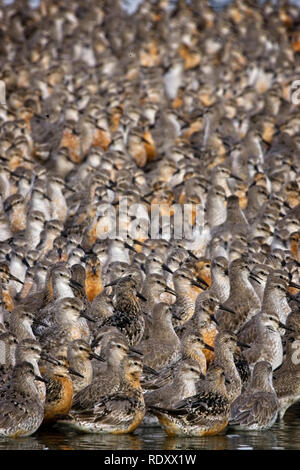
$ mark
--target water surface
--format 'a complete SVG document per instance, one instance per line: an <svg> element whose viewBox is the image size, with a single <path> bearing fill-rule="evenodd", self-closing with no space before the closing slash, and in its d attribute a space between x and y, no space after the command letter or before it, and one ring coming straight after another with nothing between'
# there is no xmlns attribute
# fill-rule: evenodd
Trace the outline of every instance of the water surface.
<svg viewBox="0 0 300 470"><path fill-rule="evenodd" d="M175 438L167 437L161 427L140 427L132 435L102 435L80 434L70 431L66 431L61 428L55 428L39 430L35 435L27 438L11 439L0 439L0 450L98 450L222 450L251 450L287 449L285 450L300 449L300 403L288 410L282 422L277 422L270 430L262 432L240 432L228 429L225 434L198 438Z"/></svg>

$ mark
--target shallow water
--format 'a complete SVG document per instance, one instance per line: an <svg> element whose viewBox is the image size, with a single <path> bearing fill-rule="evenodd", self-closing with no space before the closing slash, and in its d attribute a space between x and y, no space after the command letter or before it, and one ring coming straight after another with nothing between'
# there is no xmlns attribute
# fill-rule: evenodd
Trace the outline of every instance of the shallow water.
<svg viewBox="0 0 300 470"><path fill-rule="evenodd" d="M288 410L283 421L274 425L271 430L260 432L240 432L228 429L224 435L196 438L173 438L167 437L161 427L145 428L141 427L136 430L134 434L121 436L107 435L103 436L99 435L79 434L70 431L66 432L61 428L55 428L40 430L33 436L27 438L11 439L0 439L0 450L108 450L194 450L198 449L207 450L238 450L295 449L300 449L300 403Z"/></svg>
<svg viewBox="0 0 300 470"><path fill-rule="evenodd" d="M271 430L260 432L240 432L229 429L223 435L198 438L171 438L166 436L162 428L158 427L147 428L143 427L138 428L134 434L121 436L105 435L78 434L70 431L65 431L61 428L41 429L33 436L27 438L11 439L0 438L0 450L130 450L231 450L253 450L284 449L289 450L300 449L300 403L288 410L283 421L274 425ZM128 12L132 13L143 0L123 0ZM231 0L211 0L211 4L216 7L229 3ZM30 0L31 6L36 8L39 4L39 0ZM3 4L13 3L14 0L3 0ZM295 4L300 5L300 0L291 0Z"/></svg>

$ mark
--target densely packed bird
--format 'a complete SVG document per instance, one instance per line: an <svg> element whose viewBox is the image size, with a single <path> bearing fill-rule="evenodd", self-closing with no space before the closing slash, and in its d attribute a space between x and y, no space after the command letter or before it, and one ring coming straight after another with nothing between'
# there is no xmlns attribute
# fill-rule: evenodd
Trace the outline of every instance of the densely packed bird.
<svg viewBox="0 0 300 470"><path fill-rule="evenodd" d="M248 430L269 429L300 397L300 96L296 86L300 76L299 8L285 0L259 2L234 0L217 11L205 0L154 0L142 2L130 15L118 0L41 0L36 8L17 0L0 8L0 354L0 436L30 436L42 426L54 426L58 433L70 428L84 433L132 433L138 426L157 425L173 436L202 436L223 433L228 426Z"/></svg>

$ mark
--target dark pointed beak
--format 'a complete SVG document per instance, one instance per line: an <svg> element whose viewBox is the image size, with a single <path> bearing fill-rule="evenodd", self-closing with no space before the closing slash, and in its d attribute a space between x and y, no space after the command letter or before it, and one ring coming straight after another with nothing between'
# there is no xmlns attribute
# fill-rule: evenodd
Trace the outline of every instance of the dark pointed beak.
<svg viewBox="0 0 300 470"><path fill-rule="evenodd" d="M283 203L284 206L291 210L292 209L290 205L285 201Z"/></svg>
<svg viewBox="0 0 300 470"><path fill-rule="evenodd" d="M134 240L134 244L136 244L140 246L144 247L144 243L143 243L138 240L134 239L133 242Z"/></svg>
<svg viewBox="0 0 300 470"><path fill-rule="evenodd" d="M44 194L44 198L51 202L53 200L46 194Z"/></svg>
<svg viewBox="0 0 300 470"><path fill-rule="evenodd" d="M162 269L170 273L171 274L173 274L173 272L166 264L162 264Z"/></svg>
<svg viewBox="0 0 300 470"><path fill-rule="evenodd" d="M91 348L94 348L98 345L99 341L96 337L91 343Z"/></svg>
<svg viewBox="0 0 300 470"><path fill-rule="evenodd" d="M227 307L222 304L220 304L219 307L220 309L228 312L234 314L236 314L236 312Z"/></svg>
<svg viewBox="0 0 300 470"><path fill-rule="evenodd" d="M141 351L136 349L132 347L130 347L130 351L139 355L143 356L143 352L141 352Z"/></svg>
<svg viewBox="0 0 300 470"><path fill-rule="evenodd" d="M117 284L118 280L115 280L109 283L104 285L105 289L107 287L115 286Z"/></svg>
<svg viewBox="0 0 300 470"><path fill-rule="evenodd" d="M189 256L198 261L198 259L194 253L190 250L187 250L187 251L189 255Z"/></svg>
<svg viewBox="0 0 300 470"><path fill-rule="evenodd" d="M155 190L153 190L149 192L142 197L146 198L153 195L155 192Z"/></svg>
<svg viewBox="0 0 300 470"><path fill-rule="evenodd" d="M93 275L96 275L97 273L97 269L95 265L94 267L93 265L92 270Z"/></svg>
<svg viewBox="0 0 300 470"><path fill-rule="evenodd" d="M197 281L198 281L203 284L208 288L209 288L209 284L202 278L199 276L196 277Z"/></svg>
<svg viewBox="0 0 300 470"><path fill-rule="evenodd" d="M165 292L167 292L175 296L177 296L176 292L174 291L176 290L174 290L168 286L165 286Z"/></svg>
<svg viewBox="0 0 300 470"><path fill-rule="evenodd" d="M246 344L239 341L237 341L237 345L241 347L250 348L251 348L251 346Z"/></svg>
<svg viewBox="0 0 300 470"><path fill-rule="evenodd" d="M278 326L279 324L279 327L291 332L294 332L295 330L288 327L286 325L279 321Z"/></svg>
<svg viewBox="0 0 300 470"><path fill-rule="evenodd" d="M147 204L147 205L151 205L151 202L146 199L145 197L141 196L141 200Z"/></svg>
<svg viewBox="0 0 300 470"><path fill-rule="evenodd" d="M214 315L212 315L214 314L210 315L210 319L218 326L219 324Z"/></svg>
<svg viewBox="0 0 300 470"><path fill-rule="evenodd" d="M214 352L214 348L206 343L204 343L205 349L209 350L213 352Z"/></svg>
<svg viewBox="0 0 300 470"><path fill-rule="evenodd" d="M137 291L136 296L145 302L147 302L147 300L143 295L138 292Z"/></svg>
<svg viewBox="0 0 300 470"><path fill-rule="evenodd" d="M251 273L249 277L249 278L253 280L259 284L261 284L260 279Z"/></svg>
<svg viewBox="0 0 300 470"><path fill-rule="evenodd" d="M202 289L204 289L203 285L202 285L198 282L194 280L191 280L191 283L192 285Z"/></svg>
<svg viewBox="0 0 300 470"><path fill-rule="evenodd" d="M62 248L58 248L57 250L59 257L60 259L62 255Z"/></svg>
<svg viewBox="0 0 300 470"><path fill-rule="evenodd" d="M24 265L28 268L30 268L30 265L25 257L21 259L23 260L22 261Z"/></svg>
<svg viewBox="0 0 300 470"><path fill-rule="evenodd" d="M83 312L81 312L80 315L81 317L85 318L89 321L94 322L92 323L96 323L96 320L88 315L87 313Z"/></svg>
<svg viewBox="0 0 300 470"><path fill-rule="evenodd" d="M293 282L289 282L289 286L292 287L297 288L295 289L300 289L300 285L297 284Z"/></svg>
<svg viewBox="0 0 300 470"><path fill-rule="evenodd" d="M111 179L108 180L108 181L111 186L114 187L118 184L117 183Z"/></svg>
<svg viewBox="0 0 300 470"><path fill-rule="evenodd" d="M135 253L137 253L136 249L128 244L127 242L124 242L124 247Z"/></svg>
<svg viewBox="0 0 300 470"><path fill-rule="evenodd" d="M108 131L104 128L98 125L97 124L97 128L103 132L107 132Z"/></svg>
<svg viewBox="0 0 300 470"><path fill-rule="evenodd" d="M81 378L84 378L84 376L73 369L72 368L68 368L69 373L73 375L77 376Z"/></svg>
<svg viewBox="0 0 300 470"><path fill-rule="evenodd" d="M35 374L35 379L46 384L50 383L49 382L48 380L40 376L36 375Z"/></svg>
<svg viewBox="0 0 300 470"><path fill-rule="evenodd" d="M42 359L54 365L59 365L60 363L56 359L51 357L51 356L46 353L42 351L41 355L41 359Z"/></svg>
<svg viewBox="0 0 300 470"><path fill-rule="evenodd" d="M131 278L130 274L129 276L123 276L122 278L122 276L105 285L104 287L108 287L116 285L120 280L129 279Z"/></svg>
<svg viewBox="0 0 300 470"><path fill-rule="evenodd" d="M238 176L233 174L234 173L230 173L229 177L230 176L232 178L236 179L238 181L243 182L243 179Z"/></svg>
<svg viewBox="0 0 300 470"><path fill-rule="evenodd" d="M106 362L105 361L103 357L98 355L95 353L91 352L89 356L90 360L91 359L93 358L102 362Z"/></svg>
<svg viewBox="0 0 300 470"><path fill-rule="evenodd" d="M72 287L79 288L83 288L83 285L77 281L73 279L71 279L70 282L70 286Z"/></svg>
<svg viewBox="0 0 300 470"><path fill-rule="evenodd" d="M24 282L18 279L18 278L11 274L9 274L9 277L10 279L20 283L20 284L24 285Z"/></svg>

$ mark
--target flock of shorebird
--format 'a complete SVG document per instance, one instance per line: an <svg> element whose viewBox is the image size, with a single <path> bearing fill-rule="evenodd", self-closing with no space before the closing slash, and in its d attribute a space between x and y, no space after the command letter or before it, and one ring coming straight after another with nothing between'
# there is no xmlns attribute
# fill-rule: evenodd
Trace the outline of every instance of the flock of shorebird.
<svg viewBox="0 0 300 470"><path fill-rule="evenodd" d="M90 433L130 433L141 425L161 425L169 435L185 436L215 435L230 426L247 430L269 429L300 397L300 108L292 97L294 83L300 75L300 46L299 9L286 1L257 3L249 0L235 0L218 12L203 0L179 1L169 8L167 0L144 1L130 17L115 0L41 1L37 9L26 7L23 0L18 0L0 9L0 79L5 85L5 101L0 104L0 436L30 436L43 424ZM178 207L191 209L180 215L190 231L181 238L173 235L178 220ZM154 205L159 208L159 231L151 237L150 222ZM117 219L119 231L112 237L111 227ZM128 212L120 212L125 199ZM134 224L135 236L129 229Z"/></svg>

